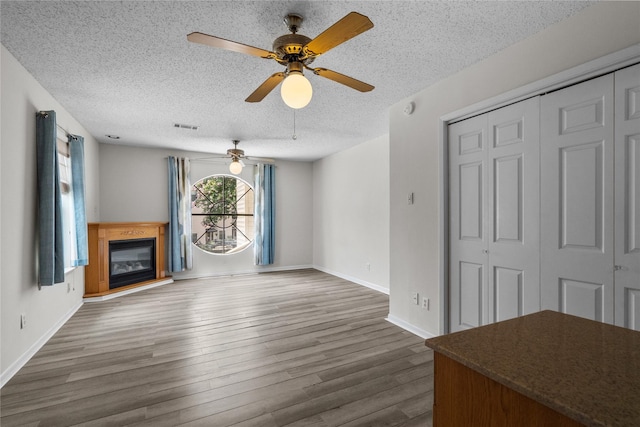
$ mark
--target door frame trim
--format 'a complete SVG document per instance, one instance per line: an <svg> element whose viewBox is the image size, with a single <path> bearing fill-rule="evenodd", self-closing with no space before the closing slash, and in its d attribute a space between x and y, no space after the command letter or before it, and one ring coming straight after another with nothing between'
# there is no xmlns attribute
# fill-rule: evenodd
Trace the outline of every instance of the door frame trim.
<svg viewBox="0 0 640 427"><path fill-rule="evenodd" d="M449 124L491 111L532 97L541 95L573 85L617 70L640 62L640 43L560 72L537 81L503 93L444 115L439 118L438 132L439 146L439 178L440 182L439 207L439 250L440 254L439 267L440 309L440 321L439 334L450 333L449 314L449 300L450 296L448 283L449 279L449 190L448 177L449 173L448 146L448 128Z"/></svg>

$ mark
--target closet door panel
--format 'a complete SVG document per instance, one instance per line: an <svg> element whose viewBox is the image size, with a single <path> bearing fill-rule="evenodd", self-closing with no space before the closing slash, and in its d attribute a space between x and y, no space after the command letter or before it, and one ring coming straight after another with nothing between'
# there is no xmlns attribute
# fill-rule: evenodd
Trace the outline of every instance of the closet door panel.
<svg viewBox="0 0 640 427"><path fill-rule="evenodd" d="M599 252L603 252L603 230L605 218L603 210L604 186L603 141L580 144L561 148L559 152L560 179L559 186L559 203L560 217L559 232L561 241L560 248Z"/></svg>
<svg viewBox="0 0 640 427"><path fill-rule="evenodd" d="M614 137L613 75L608 75L541 97L541 277L542 307L609 323L613 323L613 276L612 272L614 232L613 209Z"/></svg>
<svg viewBox="0 0 640 427"><path fill-rule="evenodd" d="M523 238L522 234L524 226L522 199L523 187L523 162L522 153L519 153L494 159L494 168L493 191L495 203L494 206L495 210L494 231L493 236L494 242L511 243L519 245L523 243Z"/></svg>
<svg viewBox="0 0 640 427"><path fill-rule="evenodd" d="M486 324L488 320L486 229L486 191L484 187L486 179L485 155L487 147L486 116L479 116L449 126L449 149L450 217L449 258L450 328L452 332Z"/></svg>
<svg viewBox="0 0 640 427"><path fill-rule="evenodd" d="M615 72L615 91L616 99L615 122L616 129L615 144L615 188L616 192L615 207L616 236L615 243L615 324L640 331L640 64Z"/></svg>
<svg viewBox="0 0 640 427"><path fill-rule="evenodd" d="M458 238L462 241L469 241L482 242L484 238L483 234L483 210L484 194L483 183L484 165L482 161L474 161L459 165L459 187L460 193L459 212L459 234Z"/></svg>
<svg viewBox="0 0 640 427"><path fill-rule="evenodd" d="M539 251L539 98L535 97L488 113L488 127L491 137L488 153L489 179L488 187L489 243L489 275L490 321L501 321L540 310Z"/></svg>
<svg viewBox="0 0 640 427"><path fill-rule="evenodd" d="M461 329L476 327L485 323L483 318L484 312L483 306L485 299L484 297L485 277L484 265L464 261L460 261L458 265L459 269L459 293L460 297L458 310L460 314L457 316L458 322L458 327Z"/></svg>
<svg viewBox="0 0 640 427"><path fill-rule="evenodd" d="M527 301L525 301L525 293L523 287L524 272L522 270L500 267L494 267L493 276L493 293L495 301L495 320L499 321L521 316L524 314Z"/></svg>
<svg viewBox="0 0 640 427"><path fill-rule="evenodd" d="M600 283L593 283L581 281L564 279L559 279L560 289L560 311L578 316L584 317L599 321L604 321L603 315L606 311L610 311L610 308L604 306L604 285Z"/></svg>
<svg viewBox="0 0 640 427"><path fill-rule="evenodd" d="M616 325L625 327L636 330L640 330L640 289L632 287L628 287L620 286L616 291L617 293L619 288L623 294L615 296L618 301L622 301L623 305L617 304L616 307Z"/></svg>
<svg viewBox="0 0 640 427"><path fill-rule="evenodd" d="M539 274L539 98L534 98L491 112L449 126L450 232L449 284L450 288L450 324L452 332L530 313L540 309Z"/></svg>

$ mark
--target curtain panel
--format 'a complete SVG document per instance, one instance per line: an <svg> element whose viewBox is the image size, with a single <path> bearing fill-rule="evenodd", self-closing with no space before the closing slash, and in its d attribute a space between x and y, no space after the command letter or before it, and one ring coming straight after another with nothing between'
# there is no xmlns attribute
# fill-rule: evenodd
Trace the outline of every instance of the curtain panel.
<svg viewBox="0 0 640 427"><path fill-rule="evenodd" d="M88 265L88 239L85 200L85 177L84 154L84 137L76 135L68 135L71 165L73 204L75 221L76 251L76 259L72 260L71 266L83 266Z"/></svg>
<svg viewBox="0 0 640 427"><path fill-rule="evenodd" d="M190 172L190 162L188 158L178 158L171 156L168 159L169 220L169 249L168 270L172 272L192 270L191 218L191 195Z"/></svg>
<svg viewBox="0 0 640 427"><path fill-rule="evenodd" d="M38 283L42 286L50 286L64 281L64 257L62 211L62 200L59 177L59 168L56 141L57 133L56 116L55 111L41 111L36 114L36 141L37 163L37 190L38 216L37 220L38 230Z"/></svg>
<svg viewBox="0 0 640 427"><path fill-rule="evenodd" d="M255 238L254 245L255 265L268 265L274 263L275 245L275 166L270 164L259 164L255 166L254 181L255 203L254 221L255 219Z"/></svg>

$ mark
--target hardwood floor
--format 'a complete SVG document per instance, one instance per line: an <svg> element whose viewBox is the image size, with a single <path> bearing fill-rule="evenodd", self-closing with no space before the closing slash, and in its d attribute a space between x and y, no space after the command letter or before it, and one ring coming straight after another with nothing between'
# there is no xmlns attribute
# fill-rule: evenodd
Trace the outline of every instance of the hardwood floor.
<svg viewBox="0 0 640 427"><path fill-rule="evenodd" d="M424 340L384 320L388 312L388 296L313 269L183 281L98 303L86 303L1 390L1 426L176 426L390 426L430 426L433 395L433 352L424 346Z"/></svg>

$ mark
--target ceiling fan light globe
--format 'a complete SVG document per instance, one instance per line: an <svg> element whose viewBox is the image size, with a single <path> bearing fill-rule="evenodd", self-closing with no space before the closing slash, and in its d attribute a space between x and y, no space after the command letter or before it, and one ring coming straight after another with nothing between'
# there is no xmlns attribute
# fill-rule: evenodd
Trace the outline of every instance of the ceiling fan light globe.
<svg viewBox="0 0 640 427"><path fill-rule="evenodd" d="M308 105L312 97L313 92L311 84L305 76L300 72L291 72L284 80L281 85L281 96L286 105L294 109L299 109Z"/></svg>
<svg viewBox="0 0 640 427"><path fill-rule="evenodd" d="M229 167L229 171L233 174L237 175L237 174L241 173L243 168L241 163L237 160L233 160L230 164Z"/></svg>

